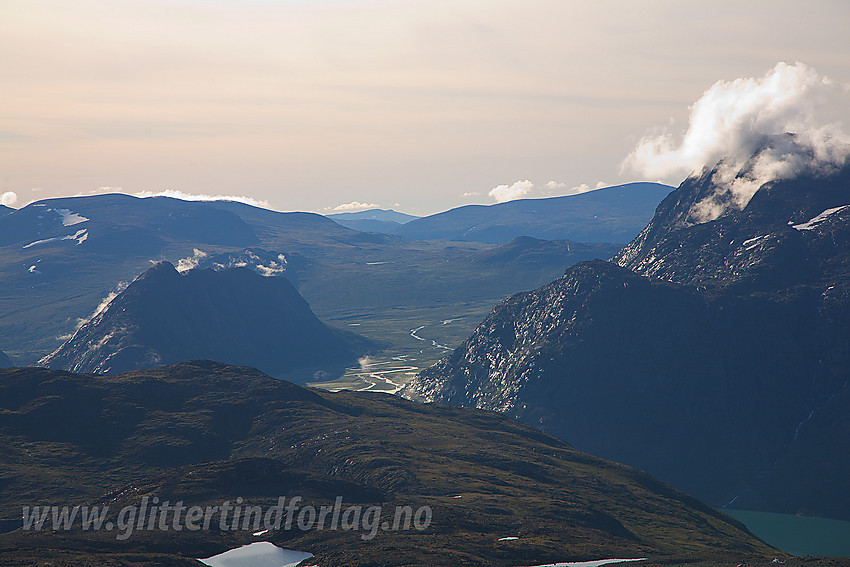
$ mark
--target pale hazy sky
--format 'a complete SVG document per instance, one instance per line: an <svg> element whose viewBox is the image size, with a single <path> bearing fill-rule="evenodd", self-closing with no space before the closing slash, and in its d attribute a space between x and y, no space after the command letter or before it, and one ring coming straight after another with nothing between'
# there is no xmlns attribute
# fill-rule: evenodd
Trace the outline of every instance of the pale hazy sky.
<svg viewBox="0 0 850 567"><path fill-rule="evenodd" d="M685 0L300 0L79 0L75 1L1 0L0 19L0 193L15 192L18 207L36 199L110 190L243 195L268 202L273 209L318 211L354 201L425 214L467 203L492 203L491 189L529 179L530 196L564 193L574 186L637 180L635 173L620 174L620 165L640 138L656 127L686 127L689 107L717 81L762 76L781 61L803 63L840 84L850 84L850 3L846 0L689 1ZM850 108L833 108L836 117L850 123Z"/></svg>

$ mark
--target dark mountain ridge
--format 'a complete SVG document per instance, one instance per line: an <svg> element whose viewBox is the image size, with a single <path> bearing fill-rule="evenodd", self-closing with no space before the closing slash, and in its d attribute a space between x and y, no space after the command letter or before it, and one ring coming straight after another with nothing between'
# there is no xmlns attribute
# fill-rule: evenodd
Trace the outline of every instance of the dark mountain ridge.
<svg viewBox="0 0 850 567"><path fill-rule="evenodd" d="M850 165L838 171L773 182L761 188L741 211L731 207L717 219L702 223L690 216L693 205L719 189L712 171L686 181L660 204L655 217L639 236L615 257L619 265L595 261L574 266L561 278L537 290L513 296L496 308L466 342L440 363L421 373L402 393L409 397L502 411L574 443L579 448L638 467L719 507L731 503L740 508L850 519L850 455L834 448L850 446L850 391L846 369L850 366L850 206Z"/></svg>
<svg viewBox="0 0 850 567"><path fill-rule="evenodd" d="M262 537L284 547L312 552L318 565L381 566L535 565L557 561L649 557L642 565L766 565L773 557L791 559L754 538L737 522L637 470L581 453L567 444L498 414L438 405L427 406L380 394L308 390L264 375L253 369L199 361L114 376L82 375L44 369L0 370L0 451L9 457L0 461L0 515L9 531L24 505L108 504L115 510L150 496L190 505L214 505L243 496L245 506L276 504L278 496L303 496L303 505L328 505L341 495L349 505L432 506L434 516L427 531L380 531L372 541L364 541L359 530L272 531ZM197 531L137 531L125 542L116 542L114 531L13 531L0 535L0 563L15 564L54 559L58 564L102 564L189 565L188 557L204 557L256 540L250 532L213 529Z"/></svg>
<svg viewBox="0 0 850 567"><path fill-rule="evenodd" d="M171 263L162 262L145 272L113 299L105 309L84 325L60 348L39 362L43 366L80 372L117 373L201 358L213 359L236 364L249 364L273 374L281 375L302 368L331 368L353 363L374 345L361 337L329 328L316 318L309 306L287 279L280 277L263 277L246 268L225 269L220 271L197 269L180 274Z"/></svg>

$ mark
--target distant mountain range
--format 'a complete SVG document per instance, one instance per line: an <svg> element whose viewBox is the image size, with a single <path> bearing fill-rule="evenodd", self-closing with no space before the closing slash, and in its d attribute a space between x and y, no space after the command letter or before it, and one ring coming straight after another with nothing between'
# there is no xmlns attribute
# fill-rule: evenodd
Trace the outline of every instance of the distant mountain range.
<svg viewBox="0 0 850 567"><path fill-rule="evenodd" d="M337 222L341 221L358 220L373 220L403 224L421 218L416 216L395 211L391 209L368 209L364 211L336 213L325 215Z"/></svg>
<svg viewBox="0 0 850 567"><path fill-rule="evenodd" d="M264 277L245 267L215 270L193 269L180 274L171 263L162 262L145 272L114 298L105 309L84 325L56 351L39 361L39 366L88 373L116 373L153 367L194 359L208 359L255 367L273 375L282 376L296 369L311 368L318 371L355 364L358 358L377 347L374 343L350 333L330 329L317 319L306 302L287 279L273 276Z"/></svg>
<svg viewBox="0 0 850 567"><path fill-rule="evenodd" d="M351 231L319 215L308 213L279 213L233 202L190 202L162 197L142 199L126 195L113 194L40 201L0 218L0 282L5 292L0 299L0 343L14 360L26 365L56 349L62 341L56 338L73 332L81 319L88 318L103 299L120 284L129 282L150 266L152 261L190 259L197 253L210 255L265 246L279 254L297 248L318 258L339 248L350 249L366 241L373 243L382 237Z"/></svg>
<svg viewBox="0 0 850 567"><path fill-rule="evenodd" d="M364 211L329 214L325 216L344 226L356 230L367 232L377 232L391 234L402 225L413 220L420 218L419 217L399 212L389 209L369 209Z"/></svg>
<svg viewBox="0 0 850 567"><path fill-rule="evenodd" d="M310 390L270 378L253 369L199 361L107 377L33 368L0 370L0 530L0 563L12 565L195 565L191 557L206 557L256 540L313 553L316 565L373 566L535 565L605 558L647 558L641 566L686 564L698 567L768 564L773 558L795 565L794 559L754 538L740 523L634 469L594 457L508 418L488 412L420 404L381 394ZM343 506L383 506L382 519L392 517L397 506L432 507L432 519L425 531L378 529L373 540L364 541L365 530L325 529L281 529L252 535L253 530L221 530L218 515L209 530L137 529L126 542L116 541L117 530L62 531L21 529L22 505L109 505L107 520L117 526L118 510L156 497L162 505L221 506L223 502L268 508L281 498L303 497L296 512L309 506L333 506L336 497L343 497ZM827 565L815 559L806 566Z"/></svg>
<svg viewBox="0 0 850 567"><path fill-rule="evenodd" d="M499 305L461 346L437 365L421 373L402 393L412 398L501 411L574 443L580 449L638 467L714 505L850 519L850 453L836 448L850 447L850 394L847 371L850 366L850 168L811 174L762 186L742 211L730 205L716 219L707 222L695 213L700 203L729 192L711 169L689 179L663 201L648 227L616 256L616 263L592 262L575 265L559 279L532 292L517 294Z"/></svg>
<svg viewBox="0 0 850 567"><path fill-rule="evenodd" d="M487 244L414 241L398 236L359 232L313 213L279 213L236 202L189 202L163 197L142 199L126 195L114 194L39 201L0 217L0 339L0 345L18 365L31 364L57 349L108 296L120 290L155 262L168 261L176 266L223 267L247 266L264 275L278 272L294 283L322 320L347 327L351 317L380 322L371 331L373 340L409 344L410 318L433 317L439 319L455 318L461 309L467 317L462 324L471 326L505 295L542 285L578 260L611 257L620 246L606 245L556 247L540 242L534 246L548 247L547 254L530 261L531 248L519 259L476 261L476 255L495 248Z"/></svg>
<svg viewBox="0 0 850 567"><path fill-rule="evenodd" d="M631 183L595 190L580 194L539 199L520 199L493 205L468 205L408 222L394 230L393 234L415 239L436 239L493 243L505 243L519 236L528 236L549 240L568 240L591 243L625 243L634 238L652 217L656 207L674 188L656 183Z"/></svg>

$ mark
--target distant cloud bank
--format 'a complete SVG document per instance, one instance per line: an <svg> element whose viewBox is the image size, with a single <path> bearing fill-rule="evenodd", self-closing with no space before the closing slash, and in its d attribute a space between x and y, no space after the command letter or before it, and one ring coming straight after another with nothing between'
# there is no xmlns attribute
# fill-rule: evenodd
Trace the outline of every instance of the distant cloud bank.
<svg viewBox="0 0 850 567"><path fill-rule="evenodd" d="M189 201L235 201L262 208L271 209L270 204L264 200L258 200L247 196L237 195L215 195L187 193L177 190L168 189L160 192L144 191L133 194L137 197L144 198L164 196Z"/></svg>
<svg viewBox="0 0 850 567"><path fill-rule="evenodd" d="M352 201L352 202L341 204L334 207L327 208L325 209L334 212L352 212L380 208L380 204L371 203L367 203L356 201Z"/></svg>
<svg viewBox="0 0 850 567"><path fill-rule="evenodd" d="M769 181L793 176L810 167L837 167L847 159L849 140L838 124L826 122L821 115L831 108L846 107L850 101L850 91L802 63L791 65L781 62L762 77L720 81L711 86L691 108L688 127L682 136L673 135L669 128L659 130L643 138L622 164L623 171L631 171L653 178L680 179L694 172L719 165L717 183L728 188L728 194L718 195L703 202L693 212L698 219L704 221L719 217L729 205L742 209L761 185ZM754 162L747 163L757 151L761 153ZM746 175L739 174L746 165Z"/></svg>

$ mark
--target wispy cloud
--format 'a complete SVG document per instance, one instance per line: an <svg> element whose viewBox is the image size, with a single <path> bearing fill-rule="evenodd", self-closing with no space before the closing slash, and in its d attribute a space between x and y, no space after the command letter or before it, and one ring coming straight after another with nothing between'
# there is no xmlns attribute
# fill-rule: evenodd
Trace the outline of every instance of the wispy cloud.
<svg viewBox="0 0 850 567"><path fill-rule="evenodd" d="M761 78L740 78L733 81L718 81L691 107L688 128L681 137L673 135L668 128L659 130L643 138L622 164L623 170L631 170L653 178L677 178L718 165L715 182L726 190L700 203L692 212L697 221L706 221L718 217L730 206L741 210L764 183L777 179L793 177L808 168L834 167L846 161L849 140L837 124L825 122L821 117L822 112L831 108L847 107L850 103L849 91L801 62L791 65L781 62Z"/></svg>
<svg viewBox="0 0 850 567"><path fill-rule="evenodd" d="M367 203L356 201L352 201L352 202L341 204L334 207L329 207L325 209L326 211L339 212L353 212L371 209L380 208L380 204L371 203Z"/></svg>
<svg viewBox="0 0 850 567"><path fill-rule="evenodd" d="M243 203L257 207L269 209L270 205L267 201L255 199L244 195L216 195L188 193L177 190L169 189L157 192L147 191L136 192L134 195L141 198L158 197L163 196L188 201L233 201Z"/></svg>
<svg viewBox="0 0 850 567"><path fill-rule="evenodd" d="M123 291L127 288L130 282L119 282L112 291L111 291L105 296L94 310L90 316L83 318L77 318L74 332L65 335L61 335L56 338L59 340L66 341L73 337L75 333L81 329L85 325L94 319L106 310L110 303Z"/></svg>
<svg viewBox="0 0 850 567"><path fill-rule="evenodd" d="M178 272L184 272L193 269L198 266L201 259L205 258L208 254L201 250L195 248L192 256L187 256L189 257L179 259L176 268Z"/></svg>
<svg viewBox="0 0 850 567"><path fill-rule="evenodd" d="M600 181L593 188L587 184L571 186L565 182L551 180L540 186L536 185L528 180L514 182L512 185L500 185L494 188L489 192L489 196L493 198L499 203L524 198L542 198L556 196L574 195L605 187L607 183ZM464 193L463 196L477 195L477 193Z"/></svg>

